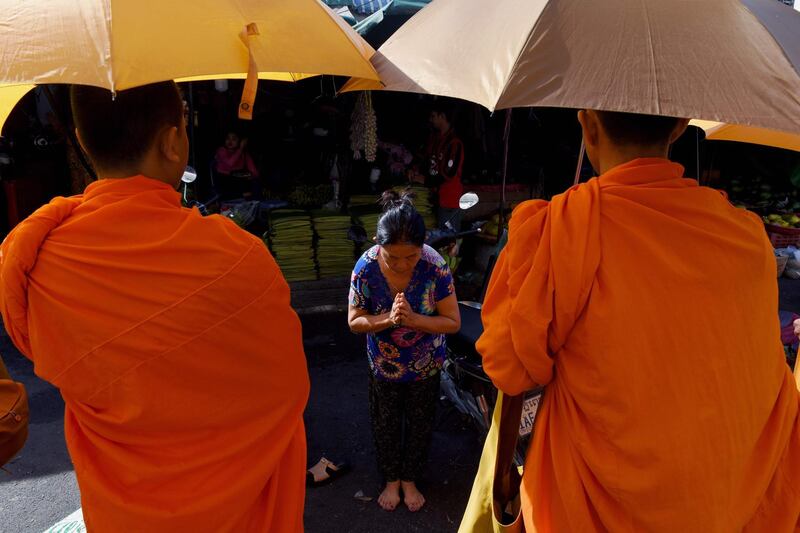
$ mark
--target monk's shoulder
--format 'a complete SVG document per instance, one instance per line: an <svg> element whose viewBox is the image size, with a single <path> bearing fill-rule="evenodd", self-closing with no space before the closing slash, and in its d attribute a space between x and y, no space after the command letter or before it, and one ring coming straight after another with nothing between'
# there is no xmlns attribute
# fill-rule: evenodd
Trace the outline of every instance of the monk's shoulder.
<svg viewBox="0 0 800 533"><path fill-rule="evenodd" d="M535 200L529 200L520 204L515 208L509 221L509 233L516 233L524 227L537 226L541 223L546 216L547 210L549 206L549 202L539 199Z"/></svg>
<svg viewBox="0 0 800 533"><path fill-rule="evenodd" d="M204 243L204 254L230 256L230 260L237 261L246 255L261 268L278 271L278 267L268 250L263 240L239 227L231 220L220 215L198 216L190 217L187 230L195 238L197 243Z"/></svg>

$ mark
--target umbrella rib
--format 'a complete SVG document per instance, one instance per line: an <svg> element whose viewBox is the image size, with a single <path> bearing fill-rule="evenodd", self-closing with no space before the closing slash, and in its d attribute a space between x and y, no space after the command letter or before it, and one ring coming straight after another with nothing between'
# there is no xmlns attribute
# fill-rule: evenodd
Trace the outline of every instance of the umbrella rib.
<svg viewBox="0 0 800 533"><path fill-rule="evenodd" d="M363 57L362 51L356 45L352 38L343 29L333 17L339 17L327 6L320 1L322 0L314 0L318 8L324 11L329 16L330 22L337 26L338 31L344 34L350 45L367 64L374 74L376 79L380 82L380 77L369 59ZM335 73L331 72L329 74L348 75L345 73ZM324 74L323 72L318 74ZM374 56L374 49L373 54Z"/></svg>
<svg viewBox="0 0 800 533"><path fill-rule="evenodd" d="M492 105L490 111L493 112L498 108L499 103L503 98L508 88L509 83L513 76L513 74L517 69L519 62L532 40L541 22L545 10L549 8L551 4L550 1L540 13L525 42L518 52L511 69L498 96L497 100Z"/></svg>
<svg viewBox="0 0 800 533"><path fill-rule="evenodd" d="M652 35L652 27L650 21L650 17L646 0L641 0L641 2L646 20L647 38L647 43L650 56L650 62L654 85L655 95L656 114L661 115L660 94L656 66L656 60Z"/></svg>
<svg viewBox="0 0 800 533"><path fill-rule="evenodd" d="M109 82L112 97L116 97L116 84L114 68L113 53L113 12L112 0L105 0L106 10L107 13L106 18L107 31L108 47Z"/></svg>

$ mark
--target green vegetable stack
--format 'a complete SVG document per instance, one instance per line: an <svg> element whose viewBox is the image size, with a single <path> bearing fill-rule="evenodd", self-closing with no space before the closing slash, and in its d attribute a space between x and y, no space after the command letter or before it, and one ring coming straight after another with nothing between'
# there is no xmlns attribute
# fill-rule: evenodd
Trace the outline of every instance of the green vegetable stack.
<svg viewBox="0 0 800 533"><path fill-rule="evenodd" d="M314 234L309 213L303 210L285 209L271 211L270 218L270 229L265 238L268 242L271 250L287 281L307 281L317 279L317 274L314 257Z"/></svg>
<svg viewBox="0 0 800 533"><path fill-rule="evenodd" d="M379 209L378 203L379 201L379 197L373 194L368 194L364 195L353 195L350 197L348 205L351 209L356 208L365 208L369 207L375 210Z"/></svg>
<svg viewBox="0 0 800 533"><path fill-rule="evenodd" d="M355 218L356 222L364 227L367 237L367 241L355 252L359 255L376 244L373 239L375 237L377 230L377 225L378 221L383 214L379 212L373 212L371 213L362 213Z"/></svg>
<svg viewBox="0 0 800 533"><path fill-rule="evenodd" d="M349 201L349 211L355 224L361 225L365 230L367 237L367 241L356 247L356 255L359 256L366 250L374 245L373 237L375 236L377 227L377 222L382 213L379 204L378 206L379 197L375 195L352 195Z"/></svg>
<svg viewBox="0 0 800 533"><path fill-rule="evenodd" d="M354 266L354 243L347 238L351 222L350 216L327 211L312 212L312 221L318 238L316 249L316 255L319 272L321 278L341 276L349 274Z"/></svg>
<svg viewBox="0 0 800 533"><path fill-rule="evenodd" d="M435 208L431 202L431 196L430 191L428 188L421 185L416 185L409 187L397 187L396 189L400 194L408 188L414 195L414 205L418 212L422 215L427 229L433 229L437 227Z"/></svg>
<svg viewBox="0 0 800 533"><path fill-rule="evenodd" d="M333 197L333 189L331 185L327 184L321 185L300 185L288 194L288 200L291 206L301 209L311 209L318 208L327 203Z"/></svg>

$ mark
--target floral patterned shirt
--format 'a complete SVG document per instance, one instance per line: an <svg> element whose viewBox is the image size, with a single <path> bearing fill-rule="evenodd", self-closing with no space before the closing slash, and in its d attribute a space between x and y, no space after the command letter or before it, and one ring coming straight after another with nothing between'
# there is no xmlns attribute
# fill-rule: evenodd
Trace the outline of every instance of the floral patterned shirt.
<svg viewBox="0 0 800 533"><path fill-rule="evenodd" d="M442 367L446 353L445 336L441 334L430 334L400 326L367 335L367 351L370 367L376 379L398 382L417 381L436 375ZM437 303L455 292L452 274L444 259L431 247L424 245L422 256L415 268L411 280L404 293L414 312L430 316L435 315ZM365 310L374 316L391 311L394 298L393 293L379 266L378 259L379 246L375 246L365 252L357 262L352 275L349 297L350 305Z"/></svg>

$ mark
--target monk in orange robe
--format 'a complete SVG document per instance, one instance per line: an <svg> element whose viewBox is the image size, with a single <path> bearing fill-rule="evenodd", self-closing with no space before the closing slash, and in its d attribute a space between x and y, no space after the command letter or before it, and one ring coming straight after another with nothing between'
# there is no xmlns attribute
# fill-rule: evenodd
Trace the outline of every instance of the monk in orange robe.
<svg viewBox="0 0 800 533"><path fill-rule="evenodd" d="M683 177L683 167L667 160L668 147L686 128L686 120L581 110L579 116L589 158L600 176L548 201L532 201L519 206L511 219L508 243L494 270L483 310L485 332L478 344L486 371L501 390L514 396L538 384L547 386L526 459L521 490L523 521L528 532L794 532L800 515L800 431L798 427L798 391L780 342L775 259L758 216L732 206L722 194Z"/></svg>
<svg viewBox="0 0 800 533"><path fill-rule="evenodd" d="M219 531L242 532L294 532L302 530L306 453L302 414L308 397L309 383L298 318L290 307L288 286L263 243L221 216L202 217L198 211L183 208L176 188L187 162L188 146L180 96L174 83L168 82L112 94L99 88L75 87L71 99L79 137L102 179L90 185L82 196L55 199L15 228L2 245L0 307L4 323L16 346L34 362L36 374L59 388L65 401L66 438L80 488L85 521L89 531L106 532L136 531L157 532Z"/></svg>

